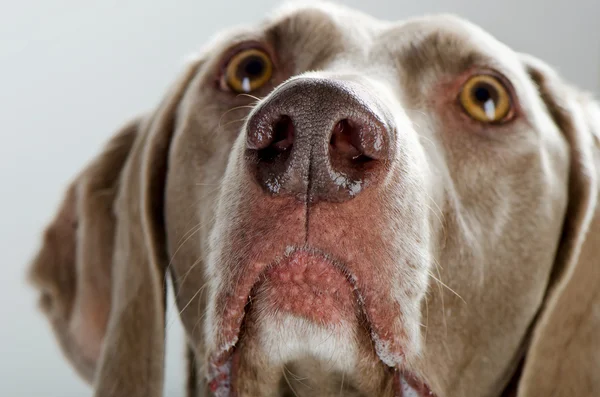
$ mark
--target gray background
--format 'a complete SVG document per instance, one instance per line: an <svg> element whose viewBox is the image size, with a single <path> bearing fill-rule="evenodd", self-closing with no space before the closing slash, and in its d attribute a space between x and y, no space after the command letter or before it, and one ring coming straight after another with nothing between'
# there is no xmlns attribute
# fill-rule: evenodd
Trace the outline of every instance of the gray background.
<svg viewBox="0 0 600 397"><path fill-rule="evenodd" d="M55 210L66 184L116 128L131 116L156 104L186 57L203 44L213 33L231 25L256 21L279 2L274 0L29 0L15 1L1 0L0 5L0 176L0 254L0 396L55 397L90 396L90 391L63 360L44 319L37 313L33 293L23 282L24 268L39 243L40 232ZM398 19L425 13L449 11L471 19L516 49L532 53L557 67L566 78L582 87L598 92L600 88L600 0L495 0L490 1L440 0L403 1L399 0L341 1L386 19ZM170 305L166 397L183 396L182 329Z"/></svg>

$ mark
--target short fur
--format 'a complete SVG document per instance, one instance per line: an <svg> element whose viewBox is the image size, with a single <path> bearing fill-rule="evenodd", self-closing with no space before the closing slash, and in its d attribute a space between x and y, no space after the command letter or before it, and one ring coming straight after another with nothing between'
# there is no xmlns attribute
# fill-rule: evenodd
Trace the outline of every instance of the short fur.
<svg viewBox="0 0 600 397"><path fill-rule="evenodd" d="M600 396L600 212L598 203L600 168L600 107L593 99L565 83L548 65L528 55L516 53L473 24L449 15L424 17L396 23L384 22L334 4L320 4L282 9L258 26L237 29L219 36L189 63L157 108L125 125L72 182L33 262L29 277L41 294L41 305L68 360L93 387L96 397L161 397L163 388L166 273L171 276L189 347L189 397L207 396L212 361L234 347L239 353L233 387L238 396L336 396L393 396L393 370L410 372L439 397L466 396ZM290 198L267 198L244 169L245 120L289 79L322 78L357 83L384 105L396 128L395 155L385 180L346 203L320 203L307 209ZM351 326L330 329L296 318L269 314L256 295L246 315L234 308L245 306L248 295L235 295L254 284L265 267L298 248L322 251L357 275L355 285L370 320L371 335ZM456 102L457 90L473 70L492 70L504 75L514 91L517 117L507 124L483 126L466 117ZM216 83L224 55L234 44L248 40L260 41L274 55L276 67L271 82L248 97L220 91ZM242 335L231 325L244 322Z"/></svg>

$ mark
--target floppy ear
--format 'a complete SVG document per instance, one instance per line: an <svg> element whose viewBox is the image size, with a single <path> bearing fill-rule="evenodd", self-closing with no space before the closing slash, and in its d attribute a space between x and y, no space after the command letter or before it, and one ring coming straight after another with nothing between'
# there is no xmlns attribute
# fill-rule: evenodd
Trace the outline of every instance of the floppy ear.
<svg viewBox="0 0 600 397"><path fill-rule="evenodd" d="M140 121L135 119L113 137L94 160L78 175L68 188L57 214L45 231L42 246L30 267L29 278L40 292L40 306L47 316L63 352L86 381L92 382L95 371L96 362L100 354L102 340L105 332L111 305L111 282L115 219L113 212L113 204L118 188L118 180L133 143L138 133Z"/></svg>
<svg viewBox="0 0 600 397"><path fill-rule="evenodd" d="M42 245L30 268L29 278L41 293L41 307L48 317L63 352L82 377L94 386L96 397L153 397L162 395L163 379L165 324L165 283L166 259L163 211L164 191L169 146L175 127L177 110L187 88L199 68L200 61L193 61L154 112L147 117L132 121L113 137L100 153L75 179L68 189L57 215L46 230Z"/></svg>
<svg viewBox="0 0 600 397"><path fill-rule="evenodd" d="M600 172L600 107L587 95L563 83L549 67L531 57L524 57L524 61L532 79L537 85L550 115L562 131L570 147L569 201L559 248L544 303L533 329L518 389L518 397L548 396L600 396L600 208L598 204Z"/></svg>

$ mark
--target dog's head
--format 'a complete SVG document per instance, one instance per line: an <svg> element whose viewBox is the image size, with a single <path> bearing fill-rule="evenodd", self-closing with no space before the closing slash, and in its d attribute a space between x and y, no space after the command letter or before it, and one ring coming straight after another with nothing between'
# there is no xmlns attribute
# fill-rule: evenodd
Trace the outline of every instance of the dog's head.
<svg viewBox="0 0 600 397"><path fill-rule="evenodd" d="M42 292L42 303L65 353L100 396L159 396L162 392L165 274L170 273L201 387L218 396L376 396L492 396L517 392L519 396L600 393L599 265L594 256L600 234L596 212L600 110L591 100L563 83L552 70L534 58L514 52L477 27L456 17L442 15L389 24L338 6L323 5L282 10L261 25L220 35L191 63L155 111L128 124L73 182L34 262L31 277Z"/></svg>

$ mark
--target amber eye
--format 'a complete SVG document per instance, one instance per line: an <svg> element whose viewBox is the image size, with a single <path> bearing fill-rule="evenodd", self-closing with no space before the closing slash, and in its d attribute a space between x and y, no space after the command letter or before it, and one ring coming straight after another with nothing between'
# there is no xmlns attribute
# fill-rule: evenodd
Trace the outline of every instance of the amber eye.
<svg viewBox="0 0 600 397"><path fill-rule="evenodd" d="M487 123L496 123L506 121L510 115L512 108L511 97L505 85L496 77L489 75L477 75L470 78L463 86L459 99L462 106L469 116L476 120Z"/></svg>
<svg viewBox="0 0 600 397"><path fill-rule="evenodd" d="M230 60L225 69L224 78L225 82L233 91L247 93L256 90L268 82L271 77L273 66L269 55L263 51L258 49L253 48L243 50L234 55Z"/></svg>

